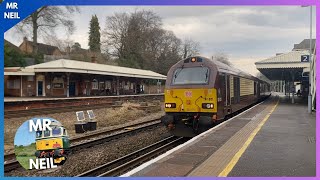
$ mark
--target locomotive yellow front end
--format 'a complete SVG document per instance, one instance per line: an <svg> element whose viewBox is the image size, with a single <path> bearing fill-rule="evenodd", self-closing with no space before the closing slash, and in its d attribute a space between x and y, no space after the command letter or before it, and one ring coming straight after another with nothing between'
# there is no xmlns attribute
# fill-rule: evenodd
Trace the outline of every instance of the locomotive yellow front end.
<svg viewBox="0 0 320 180"><path fill-rule="evenodd" d="M204 131L213 126L217 117L217 91L214 87L214 83L216 75L216 70L211 63L200 57L192 57L179 62L169 70L166 83L165 96L165 109L166 115L162 117L162 122L170 131L173 135L180 136L191 137Z"/></svg>
<svg viewBox="0 0 320 180"><path fill-rule="evenodd" d="M165 92L165 112L187 112L208 113L212 113L217 112L217 94L216 89L212 88L213 89L166 89Z"/></svg>
<svg viewBox="0 0 320 180"><path fill-rule="evenodd" d="M36 149L35 156L38 158L48 158L52 157L54 161L54 164L62 164L66 161L70 146L69 138L66 130L60 123L54 122L50 125L51 129L41 130L37 131L36 134Z"/></svg>

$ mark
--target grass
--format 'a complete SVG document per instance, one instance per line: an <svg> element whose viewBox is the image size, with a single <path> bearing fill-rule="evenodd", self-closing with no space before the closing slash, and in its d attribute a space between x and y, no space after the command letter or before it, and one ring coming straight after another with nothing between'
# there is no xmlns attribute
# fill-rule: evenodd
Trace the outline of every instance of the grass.
<svg viewBox="0 0 320 180"><path fill-rule="evenodd" d="M27 146L23 146L21 145L19 146L15 146L14 150L15 152L17 161L26 169L29 169L29 161L30 159L34 159L35 160L36 158L34 154L35 154L36 148L35 143L33 143Z"/></svg>
<svg viewBox="0 0 320 180"><path fill-rule="evenodd" d="M25 169L29 169L29 160L31 159L35 160L37 158L34 156L16 156L17 161L21 164L21 166L25 168Z"/></svg>
<svg viewBox="0 0 320 180"><path fill-rule="evenodd" d="M34 156L36 150L36 146L35 143L33 143L27 146L23 146L21 145L19 146L15 146L14 151L15 149L15 155L18 156Z"/></svg>

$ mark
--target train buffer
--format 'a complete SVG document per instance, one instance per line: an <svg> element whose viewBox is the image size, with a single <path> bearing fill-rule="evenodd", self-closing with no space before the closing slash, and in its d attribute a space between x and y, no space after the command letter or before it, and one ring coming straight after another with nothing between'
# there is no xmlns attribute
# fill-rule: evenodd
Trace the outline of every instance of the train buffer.
<svg viewBox="0 0 320 180"><path fill-rule="evenodd" d="M274 176L278 177L283 176L316 176L316 119L315 114L307 114L307 105L297 102L292 105L287 97L276 94L263 102L203 133L183 144L161 155L154 159L143 164L122 176L207 176L223 177L228 176L252 176L257 177Z"/></svg>

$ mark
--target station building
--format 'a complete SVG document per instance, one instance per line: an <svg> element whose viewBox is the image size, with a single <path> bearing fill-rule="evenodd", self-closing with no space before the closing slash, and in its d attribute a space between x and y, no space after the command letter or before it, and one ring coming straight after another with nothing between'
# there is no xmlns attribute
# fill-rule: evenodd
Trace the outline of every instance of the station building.
<svg viewBox="0 0 320 180"><path fill-rule="evenodd" d="M163 75L149 70L138 69L100 64L92 62L87 62L64 59L60 59L54 61L28 66L24 68L20 67L12 67L4 69L4 92L5 96L25 97L43 96L48 97L60 97L83 96L97 96L120 95L126 95L146 93L148 94L163 93L163 86L160 85L167 77Z"/></svg>
<svg viewBox="0 0 320 180"><path fill-rule="evenodd" d="M281 92L287 95L291 95L292 103L294 103L295 98L294 96L299 94L302 98L306 99L308 95L312 95L312 109L315 109L316 101L316 48L315 39L311 39L311 49L310 46L310 39L306 39L298 44L294 44L294 48L290 52L284 53L277 53L276 55L266 59L259 61L255 63L257 69L270 80L272 81L271 84L272 91ZM306 57L308 59L305 61Z"/></svg>

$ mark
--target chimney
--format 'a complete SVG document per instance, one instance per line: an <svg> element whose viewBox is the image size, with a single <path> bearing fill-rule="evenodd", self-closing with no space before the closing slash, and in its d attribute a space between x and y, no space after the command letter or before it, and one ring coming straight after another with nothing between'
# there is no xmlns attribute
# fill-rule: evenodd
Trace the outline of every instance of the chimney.
<svg viewBox="0 0 320 180"><path fill-rule="evenodd" d="M92 56L91 59L92 64L93 63L97 63L96 56Z"/></svg>
<svg viewBox="0 0 320 180"><path fill-rule="evenodd" d="M66 52L68 56L71 52L71 49L69 45L66 47Z"/></svg>
<svg viewBox="0 0 320 180"><path fill-rule="evenodd" d="M24 42L28 41L28 39L25 35L23 39Z"/></svg>

